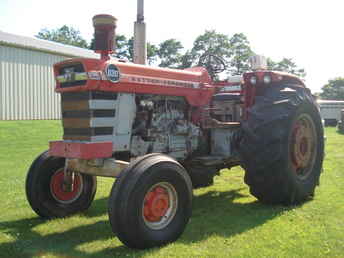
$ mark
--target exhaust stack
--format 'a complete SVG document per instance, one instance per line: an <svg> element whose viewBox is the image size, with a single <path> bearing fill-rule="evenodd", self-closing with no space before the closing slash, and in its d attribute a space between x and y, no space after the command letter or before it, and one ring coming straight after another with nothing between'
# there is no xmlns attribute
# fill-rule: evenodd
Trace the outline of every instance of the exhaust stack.
<svg viewBox="0 0 344 258"><path fill-rule="evenodd" d="M93 25L95 30L94 33L94 49L96 53L100 53L101 55L101 59L105 59L106 60L110 59L109 54L113 53L114 52L115 44L115 33L116 23L117 19L114 17L110 15L104 14L98 14L100 15L95 15L93 18Z"/></svg>

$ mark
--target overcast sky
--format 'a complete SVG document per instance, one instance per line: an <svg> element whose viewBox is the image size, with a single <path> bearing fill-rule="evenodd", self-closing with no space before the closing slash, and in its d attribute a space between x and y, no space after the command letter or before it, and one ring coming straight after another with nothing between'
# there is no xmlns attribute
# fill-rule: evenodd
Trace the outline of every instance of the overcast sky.
<svg viewBox="0 0 344 258"><path fill-rule="evenodd" d="M170 38L175 38L181 41L185 48L190 48L194 39L208 28L231 36L235 33L244 33L248 38L254 51L278 61L283 57L290 57L307 72L306 83L313 91L318 91L329 79L340 76L344 77L344 20L343 16L344 0L313 1L309 0L239 0L235 1L227 0L176 0L172 1L164 0L145 0L145 19L147 26L147 40L155 44ZM133 23L136 18L136 0L99 0L95 1L61 0L57 1L39 0L0 0L0 30L18 35L33 36L43 28L50 29L60 27L65 24L72 26L80 30L82 36L89 41L93 35L92 18L95 14L104 13L111 14L118 18L117 32L129 36L133 35Z"/></svg>

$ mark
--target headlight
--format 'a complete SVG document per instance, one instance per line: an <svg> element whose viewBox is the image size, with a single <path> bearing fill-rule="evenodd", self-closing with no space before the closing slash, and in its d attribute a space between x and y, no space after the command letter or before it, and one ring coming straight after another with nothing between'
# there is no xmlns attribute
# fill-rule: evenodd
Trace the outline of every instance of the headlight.
<svg viewBox="0 0 344 258"><path fill-rule="evenodd" d="M271 76L269 75L264 75L263 80L265 84L270 84L271 82Z"/></svg>
<svg viewBox="0 0 344 258"><path fill-rule="evenodd" d="M87 73L85 72L77 73L69 71L62 75L58 75L56 78L57 81L61 83L71 83L80 81L84 81L88 79Z"/></svg>
<svg viewBox="0 0 344 258"><path fill-rule="evenodd" d="M63 88L67 87L80 86L85 85L87 82L88 77L87 72L85 72L83 65L80 63L74 63L70 64L65 64L58 68L58 75L56 76L56 80L60 83L60 87Z"/></svg>
<svg viewBox="0 0 344 258"><path fill-rule="evenodd" d="M257 82L257 78L254 76L253 75L250 79L250 83L253 85L255 85Z"/></svg>

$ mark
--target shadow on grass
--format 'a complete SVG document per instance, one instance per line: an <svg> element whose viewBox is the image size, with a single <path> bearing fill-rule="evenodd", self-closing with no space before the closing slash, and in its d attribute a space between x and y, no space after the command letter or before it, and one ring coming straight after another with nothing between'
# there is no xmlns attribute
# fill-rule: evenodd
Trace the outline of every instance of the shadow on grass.
<svg viewBox="0 0 344 258"><path fill-rule="evenodd" d="M248 197L240 193L241 189L231 190L232 191L221 192L211 191L194 198L194 206L193 215L189 224L188 229L184 234L181 241L188 243L202 241L213 235L222 236L226 238L239 234L263 224L288 210L295 208L296 207L275 206L265 205L257 201L249 202L251 203L240 202L239 198Z"/></svg>
<svg viewBox="0 0 344 258"><path fill-rule="evenodd" d="M120 257L124 256L139 257L154 254L159 248L151 249L147 251L135 250L130 249L117 242L113 247L106 247L100 251L96 251L90 254L79 250L77 246L95 241L104 241L113 237L110 225L107 219L88 225L79 225L64 232L42 235L33 229L37 226L45 223L48 221L38 218L28 218L20 220L4 222L0 223L0 230L15 239L13 242L5 243L0 244L0 256L9 257L34 257L48 255L55 255L61 257ZM220 192L210 191L195 197L193 205L193 215L184 233L178 242L188 244L204 240L214 234L223 236L227 238L254 228L279 215L288 208L280 206L266 206L257 202L245 203L238 202L239 199L246 196L238 192L242 189L230 190L232 191ZM107 212L107 198L95 200L90 210L84 215L88 217L94 217L102 215Z"/></svg>
<svg viewBox="0 0 344 258"><path fill-rule="evenodd" d="M83 213L83 216L88 217L97 217L102 215L107 214L108 208L108 198L100 198L102 199L97 199L93 201L91 207L87 211Z"/></svg>

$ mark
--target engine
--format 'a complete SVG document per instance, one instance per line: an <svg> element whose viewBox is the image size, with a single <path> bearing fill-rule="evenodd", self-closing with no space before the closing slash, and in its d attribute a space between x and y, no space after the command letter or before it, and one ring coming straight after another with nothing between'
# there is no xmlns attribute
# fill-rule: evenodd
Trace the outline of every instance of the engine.
<svg viewBox="0 0 344 258"><path fill-rule="evenodd" d="M185 101L183 97L164 96L152 95L137 95L136 98L137 111L135 120L133 124L131 144L131 156L140 156L149 153L165 153L177 159L184 159L199 147L199 139L203 136L199 127L191 122L189 109L189 105Z"/></svg>

